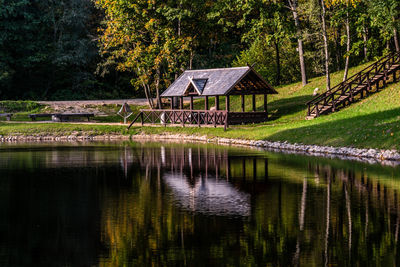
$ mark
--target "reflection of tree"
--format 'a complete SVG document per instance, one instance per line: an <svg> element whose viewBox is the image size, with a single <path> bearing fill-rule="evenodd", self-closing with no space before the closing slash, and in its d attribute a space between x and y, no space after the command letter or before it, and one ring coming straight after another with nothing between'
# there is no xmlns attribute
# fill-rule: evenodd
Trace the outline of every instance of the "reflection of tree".
<svg viewBox="0 0 400 267"><path fill-rule="evenodd" d="M100 234L98 223L100 219L99 196L99 190L109 177L122 176L122 172L119 171L118 161L114 161L116 165L104 167L93 165L76 168L53 168L53 163L47 168L43 168L43 160L51 153L43 152L18 153L10 158L10 163L32 161L33 165L25 168L7 169L0 168L0 208L1 212L0 221L0 266L90 266L96 264L98 255L101 251Z"/></svg>
<svg viewBox="0 0 400 267"><path fill-rule="evenodd" d="M328 248L329 236L330 217L330 206L331 182L331 178L329 175L327 178L328 182L327 180L326 200L326 221L325 240L325 249L324 253L325 257L325 266L328 266L329 260Z"/></svg>
<svg viewBox="0 0 400 267"><path fill-rule="evenodd" d="M138 265L191 265L195 263L234 265L295 265L306 266L337 265L341 266L354 264L367 265L384 263L391 266L396 262L399 225L397 190L381 184L379 179L362 171L355 171L351 166L338 168L318 161L287 163L283 166L281 160L270 161L266 165L265 158L256 156L246 157L239 154L233 154L227 149L203 146L184 147L166 145L162 148L157 147L137 149L132 152L135 161L141 162L142 175L132 177L133 183L129 188L116 192L106 192L112 200L103 202L102 226L104 230L103 243L108 244L112 265L122 265L128 262ZM176 205L175 194L163 178L168 174L182 178L188 186L194 190L205 181L220 181L229 177L229 183L239 191L251 194L251 216L246 219L234 217L212 216L182 209ZM266 177L267 168L270 175L266 180L259 177ZM317 179L309 179L311 173Z"/></svg>
<svg viewBox="0 0 400 267"><path fill-rule="evenodd" d="M306 206L307 183L307 178L304 178L303 182L303 186L302 193L300 209L299 216L299 235L297 239L296 250L294 257L293 264L296 266L300 265L299 264L300 250L300 242L301 236L303 232L304 228L304 221Z"/></svg>
<svg viewBox="0 0 400 267"><path fill-rule="evenodd" d="M363 262L368 265L368 259L373 259L376 264L383 261L391 264L395 262L397 256L395 244L396 228L396 220L390 218L397 218L397 210L399 206L399 202L396 196L397 190L390 189L386 186L382 186L379 179L367 177L364 171L357 173L350 169L345 170L341 169L334 169L326 165L319 168L321 174L327 174L332 171L331 178L340 178L336 181L331 179L331 194L330 198L336 202L340 199L339 203L331 206L331 227L329 231L329 247L328 252L329 264L344 264L344 262ZM346 242L348 246L343 246Z"/></svg>
<svg viewBox="0 0 400 267"><path fill-rule="evenodd" d="M178 243L181 236L181 232L190 233L193 226L193 222L190 216L181 215L171 208L172 207L161 198L163 189L158 186L157 177L151 176L147 179L141 179L141 177L135 177L131 192L121 192L112 198L117 198L112 202L104 202L104 209L105 213L103 217L104 237L104 242L109 244L110 252L110 259L114 265L122 265L129 262L138 265L151 265L151 263L160 263L167 262L169 253L176 254L172 245L174 241ZM179 253L175 257L179 258Z"/></svg>
<svg viewBox="0 0 400 267"><path fill-rule="evenodd" d="M321 266L325 264L341 266L352 265L381 265L396 266L400 225L398 189L398 174L375 166L357 166L320 159L268 154L254 153L248 155L222 147L198 145L136 145L116 148L107 147L70 149L31 150L14 154L4 152L0 166L0 199L2 214L0 218L0 253L13 252L13 260L19 255L21 265L34 259L38 249L46 256L46 260L64 265L86 262L89 266L101 252L100 264L116 266L123 265L193 265L201 263L205 265L226 265ZM178 206L176 194L165 180L166 175L175 175L194 191L199 187L225 185L244 195L249 195L249 216L241 216L224 213L202 214L195 208L190 211ZM96 224L101 216L101 230ZM73 162L80 162L74 168Z"/></svg>
<svg viewBox="0 0 400 267"><path fill-rule="evenodd" d="M352 227L351 210L351 201L348 193L347 186L346 184L344 187L345 192L346 204L346 205L348 221L348 226L349 236L348 241L349 253L351 257L352 236Z"/></svg>
<svg viewBox="0 0 400 267"><path fill-rule="evenodd" d="M300 251L300 245L301 235L303 234L304 226L304 218L306 210L306 206L307 186L307 178L304 178L303 183L303 191L301 197L301 201L299 215L299 230L300 230L297 238L296 249L293 260L293 265L298 267L299 263Z"/></svg>
<svg viewBox="0 0 400 267"><path fill-rule="evenodd" d="M235 265L240 262L241 245L246 243L245 237L240 234L243 230L243 219L239 218L217 217L212 219L198 215L194 216L189 212L183 211L173 204L175 200L171 190L166 182L166 177L173 176L188 182L187 186L195 189L199 185L199 189L213 192L217 188L222 186L223 192L229 195L237 189L224 180L219 179L223 177L228 178L231 171L227 153L227 150L205 149L201 147L197 149L184 149L180 147L167 147L161 148L143 149L138 153L134 151L133 155L138 158L143 170L143 176L134 177L134 183L130 192L119 192L114 201L105 201L104 206L103 220L104 234L103 240L110 248L110 259L116 266L128 262L139 265L164 264L176 262L192 262L208 260L212 263L220 262L222 264L228 261ZM263 158L259 169L265 170ZM233 229L237 229L237 235L230 235ZM264 178L265 174L259 173L259 176ZM214 186L208 189L203 186ZM235 162L232 168L235 172ZM244 172L240 177L245 176ZM254 162L250 163L254 166Z"/></svg>

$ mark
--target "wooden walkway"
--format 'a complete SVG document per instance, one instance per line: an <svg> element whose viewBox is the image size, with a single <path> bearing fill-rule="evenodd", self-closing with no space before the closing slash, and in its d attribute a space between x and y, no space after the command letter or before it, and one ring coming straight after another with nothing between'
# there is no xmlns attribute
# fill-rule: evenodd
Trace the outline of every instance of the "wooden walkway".
<svg viewBox="0 0 400 267"><path fill-rule="evenodd" d="M400 53L398 52L384 57L334 87L329 91L317 96L307 103L308 107L308 110L306 119L312 119L324 114L328 114L337 110L342 107L349 105L358 99L363 98L372 93L376 92L385 87L388 82L390 77L392 77L392 83L397 81L396 73L400 70Z"/></svg>

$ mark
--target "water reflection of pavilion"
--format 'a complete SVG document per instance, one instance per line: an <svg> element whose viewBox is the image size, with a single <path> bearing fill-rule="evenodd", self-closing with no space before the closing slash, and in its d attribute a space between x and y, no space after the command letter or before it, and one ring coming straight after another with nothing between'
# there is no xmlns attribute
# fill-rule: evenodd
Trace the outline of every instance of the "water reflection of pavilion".
<svg viewBox="0 0 400 267"><path fill-rule="evenodd" d="M151 183L153 178L158 178L160 193L172 196L173 204L185 210L208 215L251 216L257 227L247 227L242 242L250 240L260 240L260 246L268 244L266 255L275 255L277 248L285 251L273 259L266 257L261 259L280 265L304 265L306 259L312 259L320 266L334 264L341 265L354 259L362 259L365 263L374 258L383 258L390 254L395 260L397 256L397 245L400 228L400 203L397 192L399 187L391 184L394 180L384 180L375 173L368 170L369 166L360 163L361 168L357 169L354 165L343 162L326 161L307 157L287 157L273 158L270 163L270 176L268 180L264 180L268 173L268 162L262 155L241 155L231 150L199 145L162 146L157 147L132 150L134 161L139 162L140 167L146 170L146 177ZM258 189L263 187L269 190L259 194L249 193L246 186ZM192 236L187 232L179 233L182 239L191 240ZM226 238L234 235L230 232L220 235ZM188 220L196 220L189 213ZM372 252L374 248L382 248L381 250ZM221 240L216 237L216 243L220 244ZM230 204L227 199L233 199ZM239 227L237 233L243 230ZM276 242L278 238L283 242Z"/></svg>
<svg viewBox="0 0 400 267"><path fill-rule="evenodd" d="M313 178L316 184L326 187L325 194L324 212L325 218L322 220L325 225L324 242L323 246L324 250L324 261L326 266L335 261L334 250L338 245L343 248L344 256L349 260L357 257L360 247L370 247L369 243L378 242L385 243L386 248L378 253L379 258L387 257L388 251L394 248L397 252L397 246L400 228L400 203L398 197L398 190L394 187L390 186L392 181L386 181L380 177L372 177L365 169L357 170L354 166L348 167L336 167L330 164L312 163L308 162L308 170L314 177L304 178L302 198L299 213L299 222L300 230L293 259L293 265L299 265L300 242L304 228L304 215L306 207L307 189L308 180ZM343 206L337 205L338 195L342 198ZM386 235L394 238L389 241L382 237ZM385 215L377 221L378 213ZM394 266L398 256L396 252L394 255ZM330 236L335 236L337 239L331 240ZM371 258L376 255L372 253Z"/></svg>
<svg viewBox="0 0 400 267"><path fill-rule="evenodd" d="M68 149L64 151L27 151L7 161L8 154L4 152L0 161L3 177L8 177L3 167L16 166L28 166L29 162L44 168L28 175L21 171L19 179L3 179L3 189L13 188L3 199L3 210L13 203L22 215L10 224L15 226L13 232L19 235L20 226L38 221L48 226L41 231L29 231L29 236L44 236L49 232L64 235L73 227L80 244L87 247L87 258L94 258L98 250L91 241L92 236L101 235L96 230L97 216L102 215L102 236L108 236L101 241L110 249L110 258L123 261L114 255L147 255L148 251L154 251L163 257L153 257L154 263L161 258L188 256L184 263L193 264L205 257L197 245L190 242L203 238L206 252L211 247L216 247L221 254L221 263L228 258L243 260L240 254L230 248L243 245L250 249L248 255L258 255L253 261L259 265L312 265L311 259L317 266L330 265L346 266L356 259L363 264L389 258L395 267L398 260L398 239L400 228L400 203L398 193L400 183L395 169L356 163L289 155L269 155L269 167L264 155L247 150L245 154L233 149L201 145L172 145L134 144L109 148ZM81 260L84 255L76 252L76 245L67 238L59 239L58 234L48 237L50 255L58 255L56 251L67 251L70 259ZM45 224L54 217L41 217L42 212L34 213L30 211L43 211L43 203L51 203L51 214L56 214L61 220L57 223ZM27 195L31 196L27 210L22 204ZM35 238L28 238L33 243L24 243L28 248L36 246ZM171 265L183 262L176 260Z"/></svg>
<svg viewBox="0 0 400 267"><path fill-rule="evenodd" d="M155 168L160 169L164 172L168 171L177 175L185 176L189 179L194 179L202 177L206 178L213 177L220 179L230 180L234 178L252 179L266 179L268 175L268 159L257 156L249 156L243 157L242 155L230 154L228 149L224 149L213 147L203 146L192 147L176 146L162 146L154 149L142 148L136 155L139 159L140 165L145 168Z"/></svg>
<svg viewBox="0 0 400 267"><path fill-rule="evenodd" d="M236 184L237 180L241 181L250 179L252 181L262 178L264 180L268 174L268 164L267 159L254 156L243 157L230 154L228 150L214 147L200 146L193 146L189 147L181 146L163 146L151 149L142 149L136 155L139 159L141 167L145 169L146 177L151 176L151 170L156 168L157 179L162 180L169 189L176 205L186 210L212 215L249 216L251 212L251 207L250 194L244 191Z"/></svg>
<svg viewBox="0 0 400 267"><path fill-rule="evenodd" d="M168 173L163 176L164 181L171 191L171 195L174 200L175 204L184 209L189 211L211 215L226 216L249 216L251 212L250 194L241 191L225 180L218 180L210 178L206 179L206 178L197 179L191 183L185 176L176 175L173 173Z"/></svg>

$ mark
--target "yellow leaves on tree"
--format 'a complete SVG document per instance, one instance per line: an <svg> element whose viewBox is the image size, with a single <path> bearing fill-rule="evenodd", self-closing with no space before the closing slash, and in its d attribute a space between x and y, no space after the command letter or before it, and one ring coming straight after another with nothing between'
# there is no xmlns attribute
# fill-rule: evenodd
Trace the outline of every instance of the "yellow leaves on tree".
<svg viewBox="0 0 400 267"><path fill-rule="evenodd" d="M137 78L132 80L136 87L141 86L149 89L156 89L158 95L158 87L161 82L165 85L169 83L172 75L182 69L188 60L190 48L192 41L191 37L180 34L181 30L178 31L176 18L167 17L168 12L162 12L165 10L176 8L174 3L168 3L164 1L152 0L138 0L134 1L126 0L96 0L96 4L100 7L104 9L106 15L104 27L101 30L101 35L99 40L102 55L116 64L118 70L125 71L130 71L136 74ZM164 80L160 80L162 76Z"/></svg>
<svg viewBox="0 0 400 267"><path fill-rule="evenodd" d="M326 6L329 7L343 5L347 6L351 6L356 7L358 3L359 3L363 0L325 0Z"/></svg>

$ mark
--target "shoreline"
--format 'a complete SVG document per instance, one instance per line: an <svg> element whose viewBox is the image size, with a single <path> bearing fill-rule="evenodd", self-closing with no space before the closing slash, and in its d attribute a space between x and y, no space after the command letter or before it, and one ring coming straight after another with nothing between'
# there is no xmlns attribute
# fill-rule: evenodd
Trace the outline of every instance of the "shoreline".
<svg viewBox="0 0 400 267"><path fill-rule="evenodd" d="M348 160L355 160L373 163L382 163L386 165L400 165L400 153L396 150L372 149L364 149L348 147L338 147L298 144L279 141L274 142L270 141L237 139L214 137L180 134L146 134L128 135L118 134L96 135L82 135L54 136L53 135L37 136L26 136L22 135L4 136L0 136L0 143L37 142L58 142L81 141L126 141L130 140L137 141L141 140L146 141L177 141L211 143L225 145L244 146L268 150L274 152L290 153L331 158L338 158Z"/></svg>

